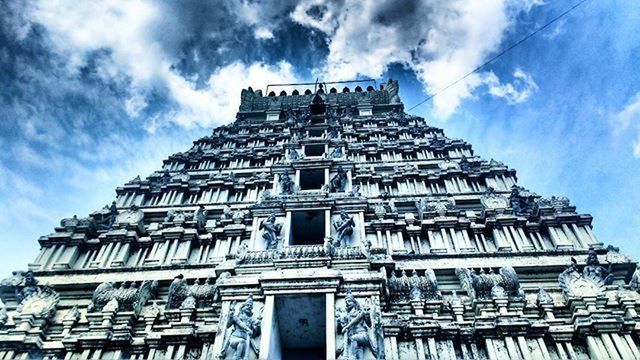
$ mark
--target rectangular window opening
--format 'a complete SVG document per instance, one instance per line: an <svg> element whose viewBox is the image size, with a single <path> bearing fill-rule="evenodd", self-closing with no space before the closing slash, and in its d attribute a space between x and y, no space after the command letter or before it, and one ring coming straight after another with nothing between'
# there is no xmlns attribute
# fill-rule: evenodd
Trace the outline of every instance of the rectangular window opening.
<svg viewBox="0 0 640 360"><path fill-rule="evenodd" d="M318 129L310 129L312 130L308 130L308 136L311 137L322 137L324 133L324 130Z"/></svg>
<svg viewBox="0 0 640 360"><path fill-rule="evenodd" d="M325 231L325 212L322 210L311 210L309 211L296 211L292 212L291 223L291 238L290 245L315 245L324 243Z"/></svg>
<svg viewBox="0 0 640 360"><path fill-rule="evenodd" d="M308 156L321 156L324 154L325 148L323 144L317 144L313 145L305 145L305 155Z"/></svg>
<svg viewBox="0 0 640 360"><path fill-rule="evenodd" d="M305 169L300 171L300 190L320 190L325 183L325 173L324 169Z"/></svg>

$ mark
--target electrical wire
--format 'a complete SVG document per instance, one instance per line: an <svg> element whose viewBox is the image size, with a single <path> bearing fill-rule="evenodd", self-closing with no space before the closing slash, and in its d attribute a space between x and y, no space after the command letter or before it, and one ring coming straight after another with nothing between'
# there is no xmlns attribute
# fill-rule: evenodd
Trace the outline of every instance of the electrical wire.
<svg viewBox="0 0 640 360"><path fill-rule="evenodd" d="M548 22L523 38L508 47L481 65L477 67L465 75L437 91L406 111L410 111L419 106L425 103L471 75L499 58L508 52L526 41L541 31L545 29L584 3L589 0L582 0Z"/></svg>

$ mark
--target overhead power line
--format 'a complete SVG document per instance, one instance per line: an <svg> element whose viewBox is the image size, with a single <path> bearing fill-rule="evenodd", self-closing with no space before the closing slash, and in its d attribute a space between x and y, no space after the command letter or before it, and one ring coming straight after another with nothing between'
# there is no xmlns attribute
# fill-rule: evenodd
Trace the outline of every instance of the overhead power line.
<svg viewBox="0 0 640 360"><path fill-rule="evenodd" d="M425 103L446 90L455 85L494 61L511 50L523 43L541 31L545 29L584 3L589 0L582 0L577 3L562 13L543 25L515 43L503 50L481 65L477 67L465 75L437 91L406 111L410 111L419 106Z"/></svg>

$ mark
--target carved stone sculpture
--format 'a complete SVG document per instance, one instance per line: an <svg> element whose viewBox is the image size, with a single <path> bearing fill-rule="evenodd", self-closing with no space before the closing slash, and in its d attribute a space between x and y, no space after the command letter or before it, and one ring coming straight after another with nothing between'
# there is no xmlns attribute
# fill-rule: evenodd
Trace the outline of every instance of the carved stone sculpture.
<svg viewBox="0 0 640 360"><path fill-rule="evenodd" d="M528 191L523 188L516 185L513 185L511 189L511 193L509 197L509 201L510 205L513 210L514 214L519 215L529 215L533 214L537 207L537 205L535 201L536 195Z"/></svg>
<svg viewBox="0 0 640 360"><path fill-rule="evenodd" d="M278 248L279 240L279 236L281 232L282 228L282 224L275 224L276 217L274 213L271 213L268 218L260 223L259 229L262 230L262 237L266 243L266 248L269 249L274 250Z"/></svg>
<svg viewBox="0 0 640 360"><path fill-rule="evenodd" d="M388 91L389 95L389 102L392 104L398 103L400 102L399 93L399 85L397 80L395 80L389 79L385 88Z"/></svg>
<svg viewBox="0 0 640 360"><path fill-rule="evenodd" d="M330 153L330 157L336 159L344 157L343 156L343 154L342 147L333 147Z"/></svg>
<svg viewBox="0 0 640 360"><path fill-rule="evenodd" d="M346 171L340 166L338 166L336 172L336 174L332 177L330 181L329 188L330 192L341 192L345 190L347 179Z"/></svg>
<svg viewBox="0 0 640 360"><path fill-rule="evenodd" d="M251 293L245 301L234 315L229 317L226 327L234 329L224 337L221 353L218 355L218 359L224 359L230 349L233 353L233 360L248 360L252 349L257 356L259 353L259 347L253 338L260 334L261 316L253 320L253 299Z"/></svg>
<svg viewBox="0 0 640 360"><path fill-rule="evenodd" d="M28 314L43 318L50 318L55 313L57 305L59 301L59 295L53 288L47 285L38 285L38 281L33 275L32 271L25 272L19 271L13 273L12 277L2 280L1 285L15 288L16 299L18 303L17 312L20 314Z"/></svg>
<svg viewBox="0 0 640 360"><path fill-rule="evenodd" d="M583 269L582 273L578 271L577 261L573 258L568 262L564 271L559 275L558 280L565 296L569 298L576 297L588 297L599 296L603 294L605 285L610 285L613 280L613 276L611 272L611 267L607 269L600 265L595 251L590 250L587 259L585 267Z"/></svg>
<svg viewBox="0 0 640 360"><path fill-rule="evenodd" d="M187 298L193 298L196 308L207 308L212 307L214 302L218 300L219 294L218 287L224 282L226 278L230 277L230 272L223 272L217 279L214 284L211 284L211 277L206 277L204 284L200 284L199 279L196 279L193 285L188 290Z"/></svg>
<svg viewBox="0 0 640 360"><path fill-rule="evenodd" d="M353 230L355 226L355 222L352 215L351 217L343 208L340 212L340 219L336 220L333 225L337 233L337 238L339 246L345 247L348 243L350 238L353 233Z"/></svg>
<svg viewBox="0 0 640 360"><path fill-rule="evenodd" d="M282 194L289 195L293 194L295 189L293 180L289 174L288 170L284 170L286 171L284 173L280 175L279 180L280 189Z"/></svg>
<svg viewBox="0 0 640 360"><path fill-rule="evenodd" d="M301 154L298 152L296 148L290 148L289 153L289 160L298 160L302 158Z"/></svg>
<svg viewBox="0 0 640 360"><path fill-rule="evenodd" d="M611 285L613 281L612 267L611 263L607 269L601 266L598 259L597 254L593 249L590 249L587 257L586 264L583 270L583 275L601 279L605 285Z"/></svg>
<svg viewBox="0 0 640 360"><path fill-rule="evenodd" d="M167 310L172 309L178 309L184 300L187 296L188 290L187 282L183 274L179 274L173 280L169 287L169 291L166 305L165 307Z"/></svg>
<svg viewBox="0 0 640 360"><path fill-rule="evenodd" d="M135 282L126 281L121 283L118 288L114 282L105 282L98 286L94 292L91 303L86 310L89 312L100 312L109 302L116 301L117 305L117 311L134 311L137 315L148 300L155 297L158 285L158 280L148 281L143 281L139 288L138 288Z"/></svg>
<svg viewBox="0 0 640 360"><path fill-rule="evenodd" d="M6 308L6 306L2 300L0 298L0 327L2 327L6 324L8 320L8 316Z"/></svg>
<svg viewBox="0 0 640 360"><path fill-rule="evenodd" d="M438 283L435 274L432 269L426 269L424 276L420 276L415 268L412 272L409 278L403 269L400 277L396 276L395 271L391 273L391 275L388 281L388 286L392 301L397 302L402 302L412 300L437 300L443 298L438 288Z"/></svg>
<svg viewBox="0 0 640 360"><path fill-rule="evenodd" d="M347 359L360 360L364 359L365 351L368 347L376 358L378 358L378 351L375 340L370 337L369 331L372 325L370 310L368 307L362 307L349 290L345 298L346 309L339 309L336 315L338 326L337 330L341 332L344 337L343 344L336 350L341 359Z"/></svg>
<svg viewBox="0 0 640 360"><path fill-rule="evenodd" d="M194 215L194 221L196 221L196 223L197 229L201 230L205 227L207 219L207 210L205 209L203 205L200 205L198 209L196 211Z"/></svg>
<svg viewBox="0 0 640 360"><path fill-rule="evenodd" d="M487 209L503 209L509 207L509 201L506 197L496 193L494 188L488 186L485 193L481 198L481 202L483 206Z"/></svg>
<svg viewBox="0 0 640 360"><path fill-rule="evenodd" d="M633 274L629 283L629 288L637 292L640 292L640 267L636 265L636 268Z"/></svg>
<svg viewBox="0 0 640 360"><path fill-rule="evenodd" d="M455 272L463 288L471 298L484 299L489 299L495 297L505 296L511 298L519 299L524 297L524 292L520 287L518 275L512 267L501 267L498 274L493 273L492 268L487 275L482 268L479 274L472 270L465 268L457 268Z"/></svg>

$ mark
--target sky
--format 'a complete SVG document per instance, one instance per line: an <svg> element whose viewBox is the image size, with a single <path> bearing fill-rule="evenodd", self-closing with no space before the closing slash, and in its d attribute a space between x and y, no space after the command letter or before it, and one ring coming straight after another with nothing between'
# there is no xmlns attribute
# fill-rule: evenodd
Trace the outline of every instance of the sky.
<svg viewBox="0 0 640 360"><path fill-rule="evenodd" d="M480 65L578 2L544 0L434 0L244 1L12 1L0 0L0 255L0 277L24 268L37 256L39 236L51 233L61 218L87 215L114 200L116 187L139 175L145 177L160 167L166 156L189 148L193 140L210 134L213 128L233 121L243 88L263 89L270 83L371 78L383 83L389 78L398 79L406 110ZM593 214L594 233L606 244L618 245L625 254L640 259L640 213L634 208L640 201L640 81L637 69L640 57L640 1L607 1L589 0L563 18L482 69L408 113L425 117L431 125L443 128L449 137L461 138L472 144L478 156L497 159L518 170L519 184L543 196L568 196L579 212Z"/></svg>

